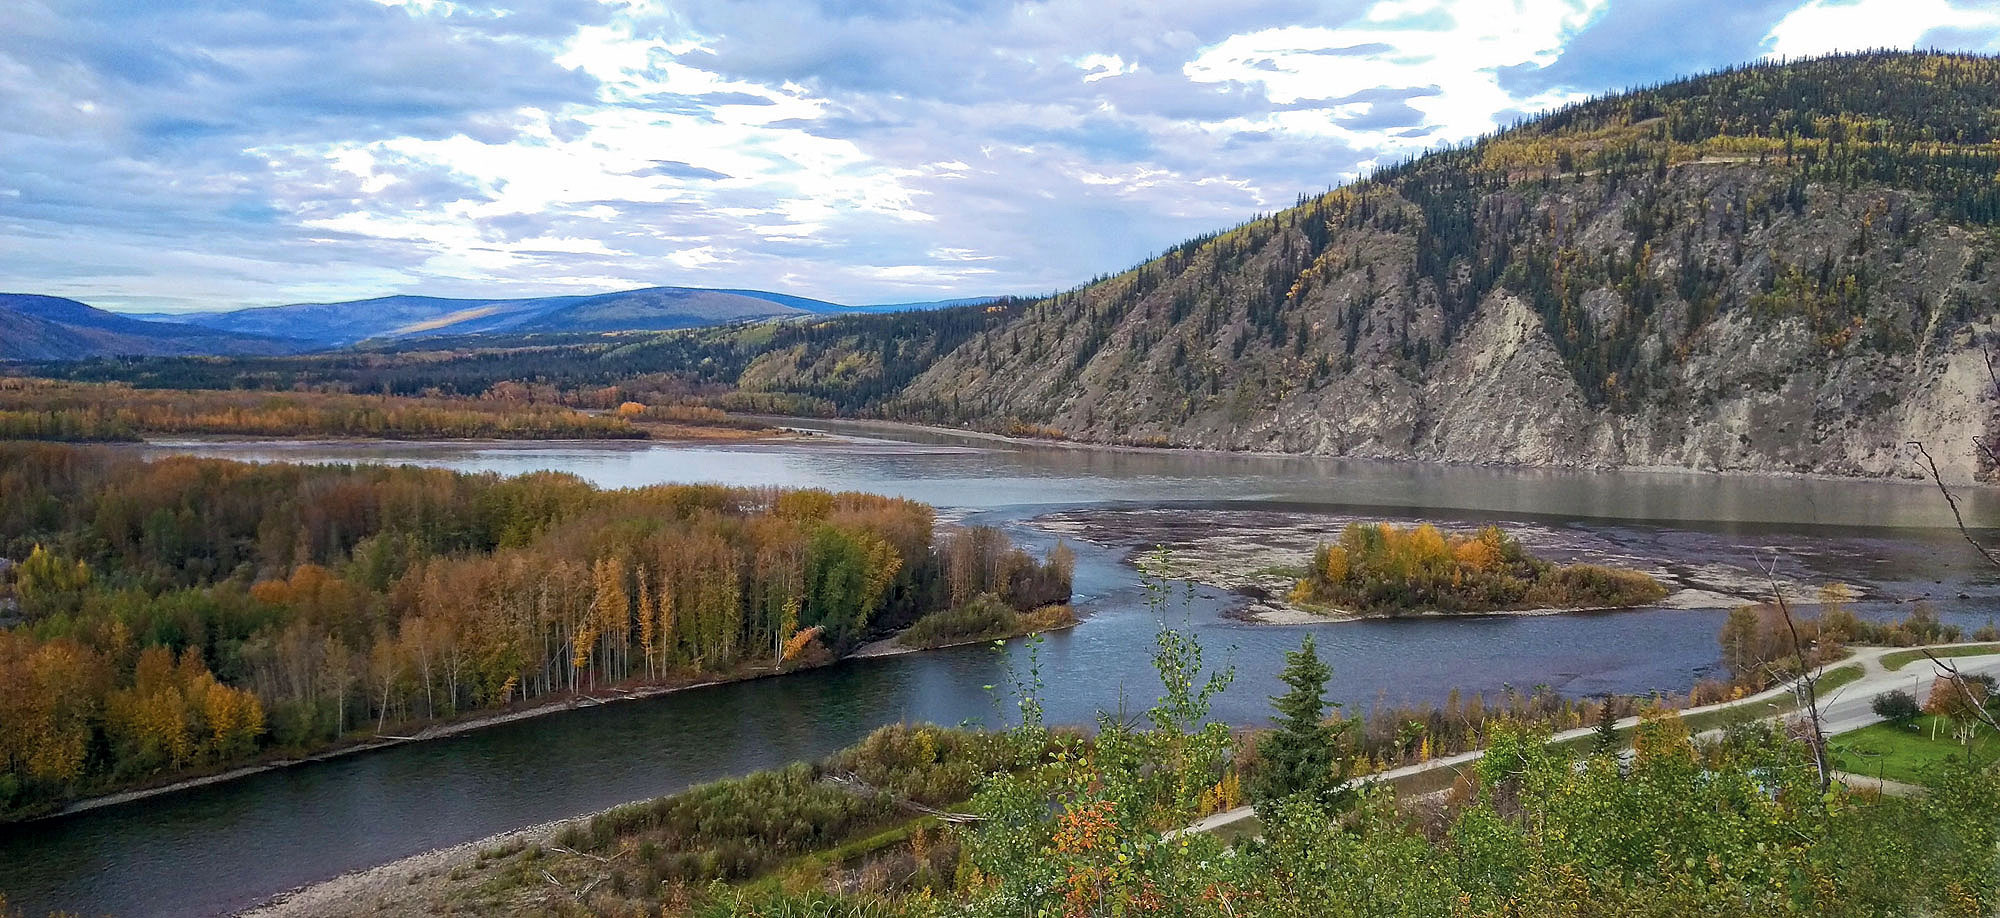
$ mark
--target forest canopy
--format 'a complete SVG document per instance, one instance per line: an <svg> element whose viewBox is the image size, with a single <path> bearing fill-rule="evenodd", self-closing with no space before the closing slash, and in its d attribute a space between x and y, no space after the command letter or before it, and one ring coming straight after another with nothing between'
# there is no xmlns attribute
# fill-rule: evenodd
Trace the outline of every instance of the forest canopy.
<svg viewBox="0 0 2000 918"><path fill-rule="evenodd" d="M150 461L112 448L0 443L0 558L18 559L0 582L0 814L37 811L75 795L229 764L266 750L303 751L404 725L607 687L722 677L815 663L985 594L1023 612L1069 599L1068 549L1045 565L990 528L939 528L928 505L866 494L682 485L604 491L568 474L541 472L512 478L410 467L261 465L181 456Z"/></svg>
<svg viewBox="0 0 2000 918"><path fill-rule="evenodd" d="M625 388L607 387L565 392L500 382L474 397L366 395L332 391L268 391L203 389L137 389L127 385L0 377L0 439L83 441L136 441L147 435L299 436L388 438L623 439L701 435L737 438L771 430L712 408L674 403L655 405L629 401ZM595 413L582 409L614 409Z"/></svg>

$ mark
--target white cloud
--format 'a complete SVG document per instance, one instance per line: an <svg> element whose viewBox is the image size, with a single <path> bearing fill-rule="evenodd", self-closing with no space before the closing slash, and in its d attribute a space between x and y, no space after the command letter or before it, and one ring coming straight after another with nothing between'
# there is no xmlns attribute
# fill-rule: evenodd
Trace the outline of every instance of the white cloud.
<svg viewBox="0 0 2000 918"><path fill-rule="evenodd" d="M1075 59L1071 62L1079 69L1084 71L1082 78L1086 84L1107 78L1136 72L1138 68L1136 63L1128 63L1117 55L1093 53Z"/></svg>
<svg viewBox="0 0 2000 918"><path fill-rule="evenodd" d="M1186 75L1201 82L1258 84L1273 102L1302 108L1211 125L1229 132L1260 130L1322 135L1389 152L1413 150L1466 138L1491 129L1499 112L1545 108L1569 100L1569 93L1524 99L1513 96L1500 85L1500 68L1552 63L1568 37L1588 22L1608 0L1514 0L1510 4L1479 0L1382 0L1365 11L1357 23L1335 27L1290 26L1234 36L1204 51L1185 66ZM1415 124L1371 125L1368 120L1377 108L1399 101L1422 114ZM1379 98L1339 105L1332 101L1370 92ZM1400 100L1377 91L1415 90Z"/></svg>
<svg viewBox="0 0 2000 918"><path fill-rule="evenodd" d="M640 239L677 239L672 228L626 227L622 238L532 235L513 239L481 228L512 219L564 214L605 231L620 224L619 204L709 206L718 191L755 192L775 202L769 209L716 208L745 219L744 234L756 240L807 242L847 215L866 212L916 224L933 220L901 180L914 172L876 161L847 140L818 136L809 127L829 106L796 86L776 88L726 78L680 63L674 57L700 47L697 41L636 37L632 22L580 29L556 63L586 70L601 83L598 105L518 110L507 142L490 143L464 134L434 139L405 137L319 148L290 146L255 151L271 159L321 159L360 180L361 191L372 195L394 186L404 174L443 170L463 178L481 193L400 210L359 199L351 209L302 221L317 229L408 245L430 253L424 264L428 271L518 271L544 264L552 253L636 257L628 246ZM683 271L706 271L735 263L722 246L702 245L675 250L664 259ZM687 99L737 100L686 110ZM681 174L652 168L662 158L683 166Z"/></svg>
<svg viewBox="0 0 2000 918"><path fill-rule="evenodd" d="M774 288L857 303L1061 288L1424 148L1475 136L1511 114L1768 51L1785 54L1936 40L1995 49L2000 11L1972 0L1676 0L1672 16L1642 15L1651 0L1081 0L874 9L802 0L509 0L504 11L473 0L385 0L321 5L276 18L249 0L194 5L100 4L87 13L54 0L13 0L0 59L0 287L64 293L102 304L200 308L402 292L524 294L668 283ZM1647 43L1711 30L1723 9L1740 41Z"/></svg>
<svg viewBox="0 0 2000 918"><path fill-rule="evenodd" d="M1765 39L1773 56L1794 58L1834 52L1887 48L1911 48L1936 29L2000 30L2000 12L1987 3L1957 4L1941 0L1814 0L1784 16ZM2000 49L2000 44L1989 38L1984 50Z"/></svg>

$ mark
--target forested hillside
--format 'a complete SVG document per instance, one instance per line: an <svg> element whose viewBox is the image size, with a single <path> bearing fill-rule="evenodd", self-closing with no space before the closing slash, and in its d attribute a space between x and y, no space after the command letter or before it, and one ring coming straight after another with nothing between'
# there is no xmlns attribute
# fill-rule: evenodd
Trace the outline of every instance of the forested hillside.
<svg viewBox="0 0 2000 918"><path fill-rule="evenodd" d="M0 568L0 773L0 819L46 809L71 797L243 762L263 752L297 753L457 715L618 686L728 677L824 662L871 636L900 629L934 612L996 602L1023 612L1069 599L1070 561L1062 547L1044 564L1012 546L996 529L938 529L930 506L864 494L669 486L605 492L559 472L508 478L415 468L260 465L181 457L151 461L112 449L0 443L0 558L25 559Z"/></svg>
<svg viewBox="0 0 2000 918"><path fill-rule="evenodd" d="M1464 146L1401 164L1222 233L1190 240L1139 266L1050 297L893 315L781 322L645 336L445 339L410 348L304 358L158 359L33 368L37 372L158 386L316 387L369 392L478 394L510 378L561 388L631 382L660 397L776 412L877 416L1102 442L1480 462L1809 472L1870 476L1912 474L1906 441L1931 440L1946 479L1965 481L1991 473L1970 443L1993 433L1995 380L1984 353L1994 341L1996 226L2000 221L2000 60L1974 55L1884 52L1744 67L1577 104Z"/></svg>
<svg viewBox="0 0 2000 918"><path fill-rule="evenodd" d="M925 373L887 406L895 414L982 425L1014 418L1082 439L1370 456L1895 474L1906 439L1955 440L1953 475L1973 475L1970 440L1990 428L1992 383L1978 349L1992 334L2000 127L2000 61L1937 54L1875 54L1744 68L1576 105L1463 148L1427 156L1214 237L1193 240L1131 271L1036 304L1017 321L969 342Z"/></svg>
<svg viewBox="0 0 2000 918"><path fill-rule="evenodd" d="M147 435L314 436L318 437L572 439L645 438L650 432L632 422L645 416L642 409L625 415L584 413L567 404L547 404L516 398L448 399L229 390L147 390L112 384L87 384L0 378L0 439L90 441L136 441ZM612 408L619 400L591 407Z"/></svg>

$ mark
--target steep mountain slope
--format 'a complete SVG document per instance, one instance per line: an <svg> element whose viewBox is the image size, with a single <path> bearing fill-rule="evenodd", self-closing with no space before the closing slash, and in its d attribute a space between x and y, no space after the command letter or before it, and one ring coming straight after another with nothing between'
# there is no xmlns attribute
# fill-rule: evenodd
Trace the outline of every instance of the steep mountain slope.
<svg viewBox="0 0 2000 918"><path fill-rule="evenodd" d="M1581 104L1456 150L1431 155L1213 237L1194 240L1121 275L1033 304L949 352L872 412L994 428L1035 427L1090 441L1549 465L1652 466L1869 475L1909 474L1906 440L1949 443L1946 474L1961 480L1984 474L1968 445L1994 428L1995 387L1981 350L1996 337L1995 224L2000 218L2000 63L1988 58L1927 54L1870 54L1740 69Z"/></svg>
<svg viewBox="0 0 2000 918"><path fill-rule="evenodd" d="M74 300L50 296L0 293L0 360L70 360L103 356L222 355L263 355L293 353L304 349L302 342L227 332L166 327L101 310Z"/></svg>
<svg viewBox="0 0 2000 918"><path fill-rule="evenodd" d="M740 320L840 312L846 308L820 300L760 291L656 287L594 295L501 299L394 296L334 303L292 305L206 313L146 315L146 319L187 324L242 333L303 337L326 347L343 346L367 339L495 332L555 332L661 330L693 327Z"/></svg>

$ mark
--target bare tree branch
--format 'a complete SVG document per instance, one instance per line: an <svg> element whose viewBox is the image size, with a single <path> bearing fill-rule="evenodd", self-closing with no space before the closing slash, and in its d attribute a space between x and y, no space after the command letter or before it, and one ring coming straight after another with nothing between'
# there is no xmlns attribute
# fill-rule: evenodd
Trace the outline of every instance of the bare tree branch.
<svg viewBox="0 0 2000 918"><path fill-rule="evenodd" d="M1989 564L2000 567L2000 558L1973 537L1965 522L1956 496L1943 481L1937 466L1922 441L1911 440L1908 445L1914 448L1928 469L1929 474L1946 500L1955 520L1957 527L1964 539L1978 551Z"/></svg>
<svg viewBox="0 0 2000 918"><path fill-rule="evenodd" d="M1801 695L1807 715L1808 745L1813 757L1819 791L1823 794L1831 788L1832 774L1827 755L1827 745L1819 706L1817 685L1819 677L1805 643L1801 637L1776 573L1776 560L1774 555L1764 566L1776 603L1790 634L1794 651L1798 654L1800 672L1797 690Z"/></svg>
<svg viewBox="0 0 2000 918"><path fill-rule="evenodd" d="M2000 469L2000 455L1980 437L1971 438L1974 445L1995 469Z"/></svg>

